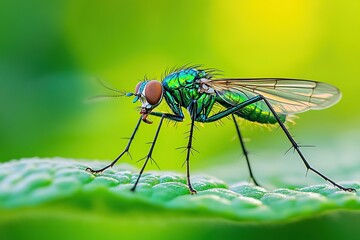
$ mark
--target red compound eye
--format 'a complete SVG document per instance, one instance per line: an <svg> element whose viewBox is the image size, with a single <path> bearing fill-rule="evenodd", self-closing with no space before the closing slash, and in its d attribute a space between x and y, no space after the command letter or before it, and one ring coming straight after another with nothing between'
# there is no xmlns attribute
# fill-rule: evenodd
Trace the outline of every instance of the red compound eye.
<svg viewBox="0 0 360 240"><path fill-rule="evenodd" d="M145 97L148 103L152 105L157 105L161 99L163 94L162 84L159 82L155 80L152 80L147 83L145 90Z"/></svg>
<svg viewBox="0 0 360 240"><path fill-rule="evenodd" d="M143 82L140 82L136 85L135 90L135 94L138 94L139 89L142 83Z"/></svg>

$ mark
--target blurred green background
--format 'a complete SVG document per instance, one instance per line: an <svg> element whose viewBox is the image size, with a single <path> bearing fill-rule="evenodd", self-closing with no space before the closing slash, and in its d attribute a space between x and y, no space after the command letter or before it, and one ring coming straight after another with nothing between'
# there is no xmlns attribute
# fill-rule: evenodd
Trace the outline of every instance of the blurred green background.
<svg viewBox="0 0 360 240"><path fill-rule="evenodd" d="M341 102L329 109L304 113L291 128L291 132L300 143L314 145L318 147L303 149L312 164L337 179L350 180L360 176L356 172L346 173L358 163L359 123L360 117L358 94L360 86L360 1L143 1L97 1L89 0L65 1L34 1L0 1L0 135L1 161L33 156L46 157L60 156L72 158L105 160L104 165L117 156L126 145L127 140L122 139L130 136L139 116L136 106L126 97L88 104L84 102L87 97L107 92L101 86L92 80L94 76L98 76L117 89L132 91L139 80L146 76L151 79L160 79L166 68L191 63L223 70L226 77L281 77L311 79L333 84L340 88L343 94ZM284 182L294 185L301 184L309 185L310 181L323 182L320 178L306 179L303 165L295 154L282 155L291 145L280 130L271 131L254 124L241 122L244 137L252 140L247 142L256 175L264 184ZM229 181L247 180L248 176L233 124L230 120L224 120L222 124L198 124L200 131L195 132L195 147L200 153L192 156L191 165L194 172L208 173ZM189 118L187 114L187 119L176 127L170 124L162 128L154 154L154 158L163 170L186 171L181 167L186 154L174 149L186 145L185 133L188 129ZM154 119L154 125L142 125L131 150L133 160L125 156L122 161L134 163L145 155L155 132L158 119ZM163 111L168 109L164 101L160 107Z"/></svg>

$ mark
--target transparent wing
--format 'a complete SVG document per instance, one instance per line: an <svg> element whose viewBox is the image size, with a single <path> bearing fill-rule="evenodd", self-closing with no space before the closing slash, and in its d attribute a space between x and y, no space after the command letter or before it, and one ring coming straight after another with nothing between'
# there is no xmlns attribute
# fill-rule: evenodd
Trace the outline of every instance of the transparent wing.
<svg viewBox="0 0 360 240"><path fill-rule="evenodd" d="M240 98L243 101L259 95L264 96L278 113L291 114L303 112L312 109L322 109L327 108L337 103L341 97L340 91L335 87L329 84L308 80L274 78L254 78L250 79L222 79L210 80L207 84L215 90L215 91L223 100L232 105L237 104ZM265 104L260 104L260 108L265 108Z"/></svg>

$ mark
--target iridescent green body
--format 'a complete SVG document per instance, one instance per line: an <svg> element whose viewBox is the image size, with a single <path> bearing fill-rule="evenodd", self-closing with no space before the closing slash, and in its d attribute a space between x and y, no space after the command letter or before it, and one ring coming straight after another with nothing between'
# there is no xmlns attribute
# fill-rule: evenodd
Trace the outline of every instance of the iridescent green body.
<svg viewBox="0 0 360 240"><path fill-rule="evenodd" d="M141 122L152 123L147 116L155 116L161 118L148 153L145 157L145 161L131 190L134 191L149 160L154 162L152 155L164 120L179 122L184 121L183 107L189 111L191 119L188 142L184 148L187 152L185 161L187 176L187 183L190 193L194 194L198 192L192 187L190 176L190 157L193 147L195 122L213 122L231 116L233 120L243 153L244 153L251 178L255 184L259 185L252 172L246 148L235 115L250 121L265 124L273 124L278 123L295 150L299 155L307 169L315 173L335 186L345 191L352 192L356 189L341 186L318 171L311 167L300 150L299 146L288 131L284 124L287 115L299 113L312 109L317 110L330 107L340 100L341 94L337 88L329 84L309 80L282 78L222 78L212 79L211 70L202 70L195 67L190 67L177 70L169 74L160 82L156 80L148 80L142 81L137 84L133 93L126 93L127 97L134 96L134 102L141 102L140 117L125 149L112 163L98 170L86 169L93 173L100 173L115 164L125 153L129 153L129 149ZM174 113L152 111L161 103L163 98ZM121 91L104 86L107 88L118 93L115 97L121 96ZM216 104L223 109L215 110Z"/></svg>
<svg viewBox="0 0 360 240"><path fill-rule="evenodd" d="M196 121L203 122L208 118L213 109L215 103L217 103L226 108L230 108L249 99L246 95L239 92L227 91L221 95L221 96L214 91L212 93L201 91L201 79L211 79L212 76L204 70L199 70L192 68L187 69L183 69L172 73L168 75L163 79L162 84L164 88L164 97L167 103L174 113L179 116L184 116L181 108L183 107L188 109L191 115L193 113L191 101L196 100ZM275 124L277 121L271 112L263 101L258 101L239 110L235 114L250 121L261 123ZM286 119L286 115L278 114L283 123Z"/></svg>

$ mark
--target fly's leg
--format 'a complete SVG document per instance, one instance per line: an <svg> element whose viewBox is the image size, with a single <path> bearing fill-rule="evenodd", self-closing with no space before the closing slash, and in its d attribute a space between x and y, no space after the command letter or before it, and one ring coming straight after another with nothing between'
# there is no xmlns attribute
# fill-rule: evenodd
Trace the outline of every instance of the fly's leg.
<svg viewBox="0 0 360 240"><path fill-rule="evenodd" d="M91 169L93 168L86 168L86 171L88 171L95 174L101 173L105 170L111 167L116 164L116 163L124 154L129 152L129 149L136 133L142 120L142 117L140 117L136 126L133 132L125 149L119 156L108 165L103 168L96 170Z"/></svg>
<svg viewBox="0 0 360 240"><path fill-rule="evenodd" d="M252 172L252 171L248 155L248 151L246 150L244 142L241 134L240 129L233 113L232 116L237 132L237 133L243 153L246 159L247 164L250 175L251 180L253 181L256 186L260 186L256 180Z"/></svg>
<svg viewBox="0 0 360 240"><path fill-rule="evenodd" d="M155 112L151 112L150 115L156 116L161 118L160 121L159 125L157 129L156 133L149 151L146 157L145 156L145 161L139 173L139 175L134 185L131 189L131 191L135 191L136 188L143 172L150 158L151 160L152 158L152 153L158 136L164 119L168 119L174 121L178 121L178 122L182 121L184 117L180 115L175 115L167 113Z"/></svg>
<svg viewBox="0 0 360 240"><path fill-rule="evenodd" d="M356 190L352 188L348 188L341 186L318 171L316 169L312 168L303 155L298 145L290 134L281 120L271 105L267 100L266 98L261 95L252 98L237 105L220 112L209 117L204 119L199 119L199 121L206 122L211 122L216 121L236 112L245 107L259 101L263 100L266 104L276 119L278 123L284 132L294 148L295 149L305 165L307 169L315 173L338 188L345 191L351 192L355 192Z"/></svg>
<svg viewBox="0 0 360 240"><path fill-rule="evenodd" d="M191 184L190 177L190 164L189 166L190 155L192 148L193 133L196 115L197 110L196 109L196 101L194 100L192 104L191 125L189 139L187 147L186 146L187 152L186 160L187 176L187 182L189 190L191 194L196 194L196 190L194 190ZM182 115L174 115L165 113L157 112L151 112L150 114L154 116L157 116L163 118L161 119L166 118L170 120L177 121L179 122L183 120L184 116L180 113ZM148 158L147 158L143 167L144 168L148 160ZM140 176L139 177L134 187L135 188ZM141 174L143 170L143 168L140 173L141 176ZM154 140L153 145L155 141L155 140ZM157 135L155 138L156 139Z"/></svg>
<svg viewBox="0 0 360 240"><path fill-rule="evenodd" d="M167 113L157 112L152 112L149 114L155 116L159 117L163 117L167 119L172 121L181 122L183 121L184 117L183 115L176 115Z"/></svg>
<svg viewBox="0 0 360 240"><path fill-rule="evenodd" d="M145 161L140 171L137 179L134 185L131 189L131 191L135 191L137 185L145 168L147 164L149 159L152 159L152 153L158 136L163 122L163 119L166 118L165 114L164 113L161 117L161 119L158 127L154 138L149 151L146 157L145 156Z"/></svg>
<svg viewBox="0 0 360 240"><path fill-rule="evenodd" d="M356 190L352 188L347 188L340 185L335 182L317 170L310 166L310 165L305 158L300 150L299 146L295 141L277 114L271 105L266 98L262 97L262 99L266 104L272 113L275 117L277 121L289 140L294 148L295 149L305 165L307 169L307 171L309 170L315 173L338 188L345 191L351 192L355 192Z"/></svg>
<svg viewBox="0 0 360 240"><path fill-rule="evenodd" d="M192 148L193 132L195 123L196 113L197 112L196 105L196 100L194 100L192 104L193 105L192 107L191 124L189 137L188 144L186 148L187 149L186 162L187 181L188 187L191 194L195 194L197 193L196 190L194 190L191 184L190 175L190 155Z"/></svg>

